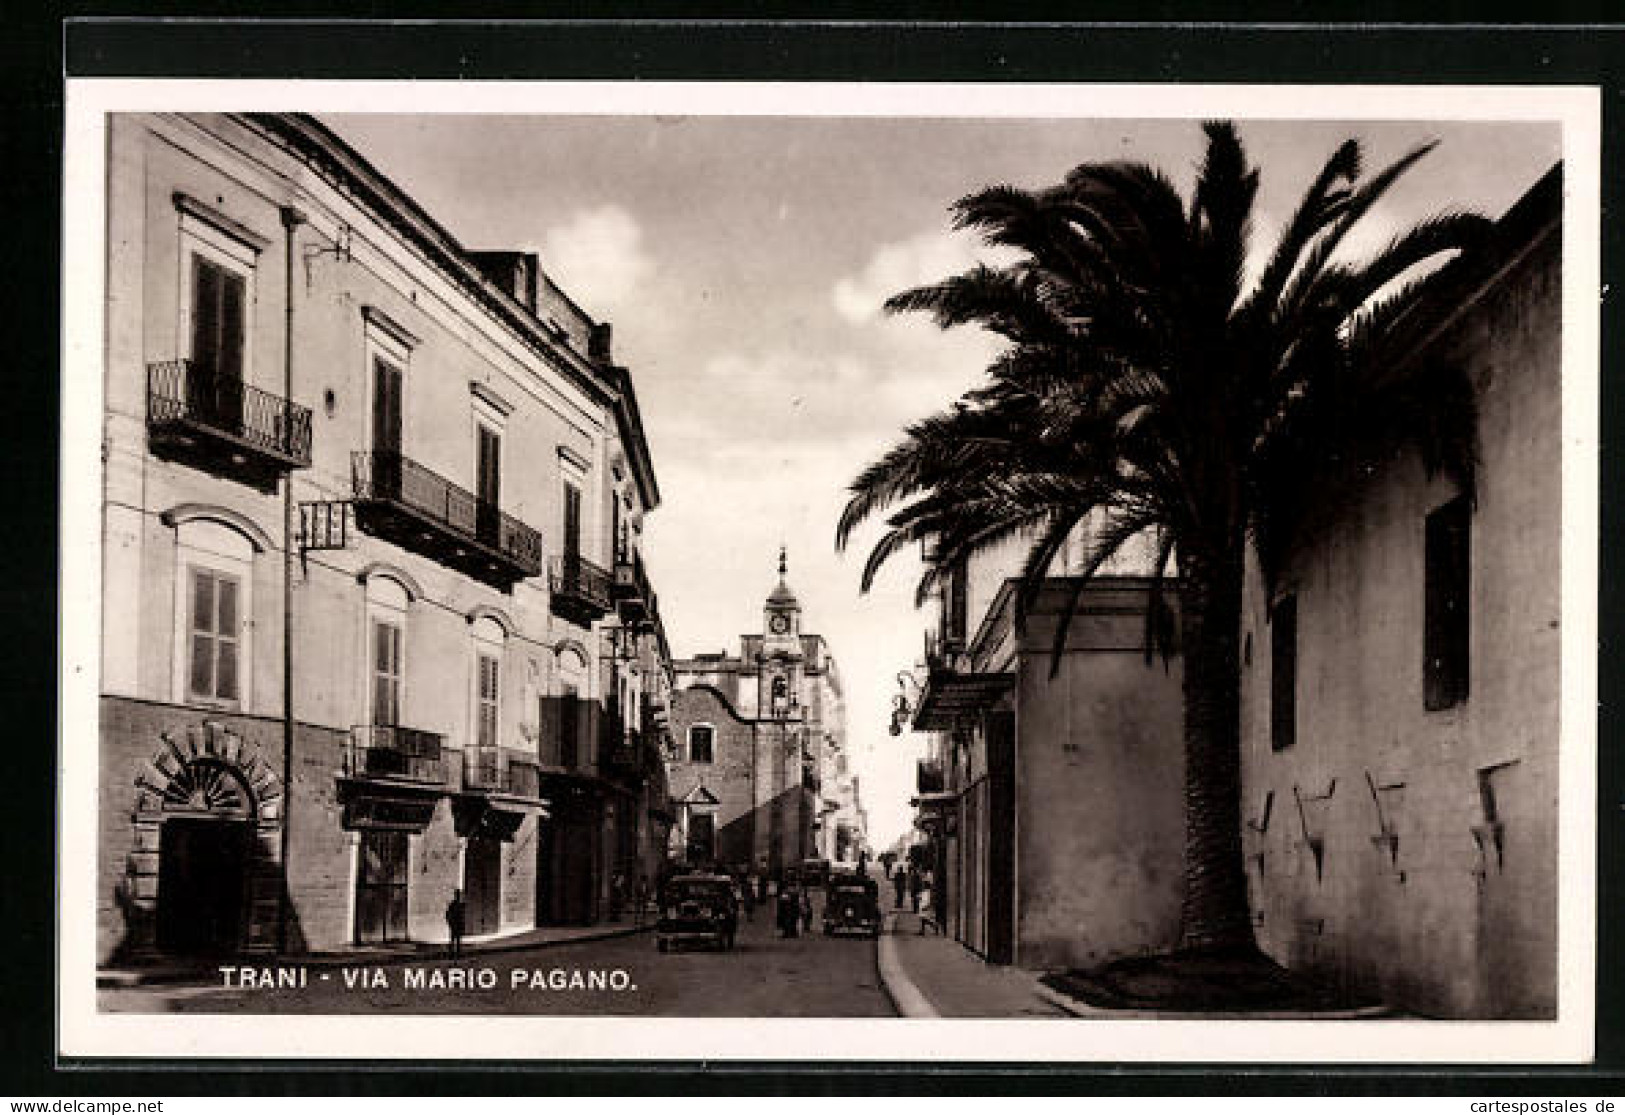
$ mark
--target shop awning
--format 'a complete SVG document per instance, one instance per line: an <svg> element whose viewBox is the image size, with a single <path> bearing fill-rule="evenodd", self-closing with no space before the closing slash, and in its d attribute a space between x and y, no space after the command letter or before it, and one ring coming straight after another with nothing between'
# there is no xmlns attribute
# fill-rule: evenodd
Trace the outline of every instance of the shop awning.
<svg viewBox="0 0 1625 1115"><path fill-rule="evenodd" d="M992 707L1014 687L1014 673L961 673L944 670L932 670L912 723L914 730L939 731L952 729L958 720L971 717Z"/></svg>

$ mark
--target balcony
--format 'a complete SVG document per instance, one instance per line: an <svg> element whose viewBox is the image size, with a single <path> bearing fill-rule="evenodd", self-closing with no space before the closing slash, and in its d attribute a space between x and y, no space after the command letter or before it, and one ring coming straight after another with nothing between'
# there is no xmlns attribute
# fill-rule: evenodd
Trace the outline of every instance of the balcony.
<svg viewBox="0 0 1625 1115"><path fill-rule="evenodd" d="M606 721L604 743L601 752L602 764L608 772L625 776L641 776L645 770L644 735L635 729L619 729L610 721Z"/></svg>
<svg viewBox="0 0 1625 1115"><path fill-rule="evenodd" d="M946 789L944 769L941 763L933 760L919 760L917 764L916 791L921 794L941 793Z"/></svg>
<svg viewBox="0 0 1625 1115"><path fill-rule="evenodd" d="M445 777L442 755L443 737L435 733L405 727L386 725L360 725L353 727L345 755L345 776L356 779L400 781L444 785Z"/></svg>
<svg viewBox="0 0 1625 1115"><path fill-rule="evenodd" d="M215 375L183 359L148 365L148 424L153 450L205 470L238 478L261 488L271 489L282 474L311 464L311 410L252 386L235 377Z"/></svg>
<svg viewBox="0 0 1625 1115"><path fill-rule="evenodd" d="M540 799L540 772L536 761L529 756L503 749L489 747L470 749L464 753L464 776L463 783L465 790L480 791L529 799Z"/></svg>
<svg viewBox="0 0 1625 1115"><path fill-rule="evenodd" d="M619 556L616 560L613 593L620 618L626 622L637 622L651 618L655 611L655 599L649 583L640 553L631 551Z"/></svg>
<svg viewBox="0 0 1625 1115"><path fill-rule="evenodd" d="M481 747L465 750L462 792L452 798L452 814L455 832L464 837L483 837L512 842L527 816L547 816L547 802L541 797L541 771L534 758L526 753L495 747Z"/></svg>
<svg viewBox="0 0 1625 1115"><path fill-rule="evenodd" d="M578 554L567 553L553 558L551 569L551 601L553 613L580 626L587 626L606 615L612 606L612 577L607 571Z"/></svg>
<svg viewBox="0 0 1625 1115"><path fill-rule="evenodd" d="M964 653L964 642L962 638L950 635L940 630L926 630L925 634L924 657L928 666L933 669L955 669L961 666Z"/></svg>
<svg viewBox="0 0 1625 1115"><path fill-rule="evenodd" d="M541 534L415 461L395 452L373 451L352 454L352 472L357 524L361 529L506 591L516 581L539 575L543 567Z"/></svg>

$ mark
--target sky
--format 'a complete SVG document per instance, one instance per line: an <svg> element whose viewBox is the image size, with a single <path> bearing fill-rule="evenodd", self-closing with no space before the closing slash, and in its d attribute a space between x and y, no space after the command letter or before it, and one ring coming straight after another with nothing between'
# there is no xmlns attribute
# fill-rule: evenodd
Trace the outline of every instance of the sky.
<svg viewBox="0 0 1625 1115"><path fill-rule="evenodd" d="M925 616L912 608L917 558L895 558L868 595L859 595L859 570L879 528L862 532L845 555L834 552L834 528L851 478L899 438L903 425L945 406L976 381L999 346L984 333L938 330L921 316L885 316L880 305L892 293L954 274L988 253L966 234L950 231L951 202L988 184L1048 187L1080 162L1129 158L1160 166L1187 198L1203 145L1196 120L1162 120L323 114L323 119L469 247L537 250L544 270L594 319L613 323L615 360L632 370L664 502L645 524L646 559L676 655L737 649L739 634L760 630L762 601L774 585L779 546L788 547L789 581L803 603L803 630L825 635L841 668L847 697L849 755L861 779L873 847L884 848L910 825L914 767L925 738L885 732L899 673L920 658ZM1263 174L1253 228L1254 254L1267 251L1291 207L1330 152L1351 134L1365 141L1367 173L1426 139L1441 141L1371 215L1344 251L1357 259L1421 216L1456 207L1498 216L1561 156L1558 128L1540 123L1242 122L1242 141Z"/></svg>

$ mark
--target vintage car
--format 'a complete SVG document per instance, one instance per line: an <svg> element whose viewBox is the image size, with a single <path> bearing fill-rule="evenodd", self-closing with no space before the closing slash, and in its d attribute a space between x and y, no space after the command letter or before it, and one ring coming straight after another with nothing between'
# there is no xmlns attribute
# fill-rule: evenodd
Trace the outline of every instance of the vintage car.
<svg viewBox="0 0 1625 1115"><path fill-rule="evenodd" d="M737 931L738 913L733 881L727 875L691 874L675 876L666 883L661 895L660 914L656 927L658 950L665 953L675 943L704 942L725 949L732 949Z"/></svg>
<svg viewBox="0 0 1625 1115"><path fill-rule="evenodd" d="M839 932L859 932L873 938L879 936L881 924L877 882L868 876L854 873L835 873L830 876L825 895L823 929L825 935L832 936Z"/></svg>
<svg viewBox="0 0 1625 1115"><path fill-rule="evenodd" d="M815 857L803 860L796 871L796 875L803 884L814 887L821 887L826 885L830 877L831 868L830 861Z"/></svg>

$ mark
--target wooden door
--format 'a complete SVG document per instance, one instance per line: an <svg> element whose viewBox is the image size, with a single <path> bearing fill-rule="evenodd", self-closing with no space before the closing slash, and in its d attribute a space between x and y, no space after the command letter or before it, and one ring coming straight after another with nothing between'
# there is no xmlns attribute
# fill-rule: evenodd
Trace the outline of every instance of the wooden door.
<svg viewBox="0 0 1625 1115"><path fill-rule="evenodd" d="M500 927L501 883L501 841L494 838L475 836L469 838L465 858L465 877L466 933L471 936L496 933Z"/></svg>

